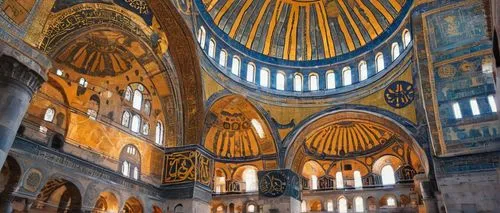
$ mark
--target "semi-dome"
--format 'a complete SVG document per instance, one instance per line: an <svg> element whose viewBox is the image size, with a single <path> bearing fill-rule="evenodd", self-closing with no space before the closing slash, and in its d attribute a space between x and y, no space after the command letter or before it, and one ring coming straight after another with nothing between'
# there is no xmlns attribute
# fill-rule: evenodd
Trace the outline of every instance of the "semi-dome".
<svg viewBox="0 0 500 213"><path fill-rule="evenodd" d="M406 14L412 1L408 0L378 0L374 1L352 0L251 0L243 1L221 0L196 0L200 6L199 10L208 24L224 32L240 48L249 50L271 57L285 60L298 61L318 60L331 58L351 52L361 48L368 49L375 46L374 41L381 37L387 37L395 30Z"/></svg>

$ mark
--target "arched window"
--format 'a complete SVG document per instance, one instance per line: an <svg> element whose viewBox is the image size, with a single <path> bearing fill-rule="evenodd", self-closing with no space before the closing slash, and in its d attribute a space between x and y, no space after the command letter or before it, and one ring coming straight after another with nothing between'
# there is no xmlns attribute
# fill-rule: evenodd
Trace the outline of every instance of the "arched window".
<svg viewBox="0 0 500 213"><path fill-rule="evenodd" d="M328 200L327 205L327 211L329 212L333 212L334 211L334 207L333 202L332 200Z"/></svg>
<svg viewBox="0 0 500 213"><path fill-rule="evenodd" d="M327 89L334 89L336 85L335 82L335 73L331 70L326 73L326 79Z"/></svg>
<svg viewBox="0 0 500 213"><path fill-rule="evenodd" d="M338 211L341 213L347 213L347 209L348 209L347 205L347 201L345 197L341 197L338 201Z"/></svg>
<svg viewBox="0 0 500 213"><path fill-rule="evenodd" d="M161 121L157 121L155 133L156 133L155 136L155 143L159 145L162 145L163 144L163 140L164 134L163 125Z"/></svg>
<svg viewBox="0 0 500 213"><path fill-rule="evenodd" d="M356 170L355 172L354 170L354 182L355 188L361 188L362 186L362 181L360 172Z"/></svg>
<svg viewBox="0 0 500 213"><path fill-rule="evenodd" d="M396 202L395 198L391 197L387 198L387 206L394 207L396 206Z"/></svg>
<svg viewBox="0 0 500 213"><path fill-rule="evenodd" d="M260 71L260 85L264 87L269 87L270 73L270 71L266 68L262 68Z"/></svg>
<svg viewBox="0 0 500 213"><path fill-rule="evenodd" d="M359 80L362 81L367 79L368 78L368 74L367 65L366 61L361 61L359 64L358 68L359 74Z"/></svg>
<svg viewBox="0 0 500 213"><path fill-rule="evenodd" d="M355 212L364 212L364 205L363 201L364 202L362 197L358 196L354 199L355 205Z"/></svg>
<svg viewBox="0 0 500 213"><path fill-rule="evenodd" d="M216 44L215 40L211 39L210 40L208 49L208 53L209 57L214 58L215 58L216 48Z"/></svg>
<svg viewBox="0 0 500 213"><path fill-rule="evenodd" d="M303 213L307 212L307 204L305 200L304 199L301 203L301 212Z"/></svg>
<svg viewBox="0 0 500 213"><path fill-rule="evenodd" d="M45 113L44 116L44 120L50 122L52 122L54 118L55 114L55 110L52 108L47 108Z"/></svg>
<svg viewBox="0 0 500 213"><path fill-rule="evenodd" d="M125 94L124 96L125 100L130 101L132 96L132 90L130 86L127 86L126 91L125 89Z"/></svg>
<svg viewBox="0 0 500 213"><path fill-rule="evenodd" d="M134 91L133 102L133 108L138 109L136 110L141 110L142 104L142 95L141 91L137 90Z"/></svg>
<svg viewBox="0 0 500 213"><path fill-rule="evenodd" d="M476 98L472 98L469 102L470 102L470 105L472 112L473 115L476 116L481 114Z"/></svg>
<svg viewBox="0 0 500 213"><path fill-rule="evenodd" d="M452 104L452 106L454 114L455 119L461 119L462 117L462 115L459 103L457 102L456 102Z"/></svg>
<svg viewBox="0 0 500 213"><path fill-rule="evenodd" d="M278 72L276 75L276 89L279 90L284 90L285 88L285 74L282 72Z"/></svg>
<svg viewBox="0 0 500 213"><path fill-rule="evenodd" d="M247 73L246 80L249 82L255 82L255 69L256 69L254 64L253 63L249 63L247 66Z"/></svg>
<svg viewBox="0 0 500 213"><path fill-rule="evenodd" d="M313 175L311 177L311 189L314 190L318 189L318 180L317 176Z"/></svg>
<svg viewBox="0 0 500 213"><path fill-rule="evenodd" d="M265 136L265 134L262 126L258 120L254 119L252 119L251 122L252 125L260 138L263 139Z"/></svg>
<svg viewBox="0 0 500 213"><path fill-rule="evenodd" d="M140 124L141 120L140 116L136 114L132 117L132 121L131 130L134 132L138 133L140 129Z"/></svg>
<svg viewBox="0 0 500 213"><path fill-rule="evenodd" d="M79 81L79 86L86 88L88 85L88 83L86 79L84 78L80 78Z"/></svg>
<svg viewBox="0 0 500 213"><path fill-rule="evenodd" d="M314 91L318 90L319 86L319 82L318 75L314 73L313 73L309 75L309 89L310 91Z"/></svg>
<svg viewBox="0 0 500 213"><path fill-rule="evenodd" d="M174 213L184 213L183 206L182 204L177 204L179 205L176 205L174 209Z"/></svg>
<svg viewBox="0 0 500 213"><path fill-rule="evenodd" d="M126 161L125 160L122 164L122 174L127 177L129 176L130 172L130 164Z"/></svg>
<svg viewBox="0 0 500 213"><path fill-rule="evenodd" d="M205 46L206 34L205 28L202 26L201 26L198 32L198 42L199 42L202 49L204 49Z"/></svg>
<svg viewBox="0 0 500 213"><path fill-rule="evenodd" d="M249 192L257 191L258 190L257 179L257 173L256 169L252 168L246 168L243 172L242 176L243 180L245 183L246 187L246 191Z"/></svg>
<svg viewBox="0 0 500 213"><path fill-rule="evenodd" d="M411 35L408 29L405 29L403 32L403 36L402 34L404 48L405 48L410 44L411 40Z"/></svg>
<svg viewBox="0 0 500 213"><path fill-rule="evenodd" d="M375 58L376 66L376 71L379 72L385 69L385 67L383 55L382 53L378 53Z"/></svg>
<svg viewBox="0 0 500 213"><path fill-rule="evenodd" d="M134 167L133 176L134 179L138 180L139 178L139 171L137 167Z"/></svg>
<svg viewBox="0 0 500 213"><path fill-rule="evenodd" d="M225 50L221 50L219 58L219 65L220 65L224 67L226 67L227 61L227 54Z"/></svg>
<svg viewBox="0 0 500 213"><path fill-rule="evenodd" d="M130 113L128 111L124 111L122 116L122 120L121 122L122 126L129 127L130 119Z"/></svg>
<svg viewBox="0 0 500 213"><path fill-rule="evenodd" d="M302 91L303 80L302 79L302 75L301 75L297 73L294 76L294 83L293 88L294 86L294 91Z"/></svg>
<svg viewBox="0 0 500 213"><path fill-rule="evenodd" d="M351 85L352 83L352 78L351 71L350 67L347 67L343 68L342 72L343 84L344 86Z"/></svg>
<svg viewBox="0 0 500 213"><path fill-rule="evenodd" d="M399 57L400 53L399 44L396 42L395 41L392 45L391 51L392 57L392 61L396 60Z"/></svg>
<svg viewBox="0 0 500 213"><path fill-rule="evenodd" d="M214 177L215 193L218 194L219 194L225 191L225 187L226 183L225 177L221 175L221 176L216 175L215 179Z"/></svg>
<svg viewBox="0 0 500 213"><path fill-rule="evenodd" d="M241 61L237 56L233 56L232 63L231 71L233 75L239 76L240 74L240 61Z"/></svg>
<svg viewBox="0 0 500 213"><path fill-rule="evenodd" d="M145 135L149 135L149 125L146 121L146 123L143 123L142 128L142 134Z"/></svg>
<svg viewBox="0 0 500 213"><path fill-rule="evenodd" d="M382 183L384 185L391 185L395 184L395 178L394 171L391 165L387 165L383 167L381 171Z"/></svg>
<svg viewBox="0 0 500 213"><path fill-rule="evenodd" d="M336 187L337 189L341 189L344 188L344 184L343 180L342 171L341 173L340 171L336 173Z"/></svg>
<svg viewBox="0 0 500 213"><path fill-rule="evenodd" d="M489 95L488 98L488 102L490 106L491 112L497 112L497 108L495 100L494 95Z"/></svg>
<svg viewBox="0 0 500 213"><path fill-rule="evenodd" d="M254 213L256 209L254 204L251 204L247 206L247 213Z"/></svg>
<svg viewBox="0 0 500 213"><path fill-rule="evenodd" d="M151 102L148 100L146 100L144 106L144 110L145 114L149 116L151 111Z"/></svg>

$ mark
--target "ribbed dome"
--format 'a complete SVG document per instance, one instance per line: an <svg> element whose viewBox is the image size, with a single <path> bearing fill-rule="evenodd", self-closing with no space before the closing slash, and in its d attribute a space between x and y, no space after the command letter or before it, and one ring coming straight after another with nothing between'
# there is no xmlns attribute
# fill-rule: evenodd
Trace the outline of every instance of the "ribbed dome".
<svg viewBox="0 0 500 213"><path fill-rule="evenodd" d="M350 52L367 45L386 31L391 31L395 27L389 28L395 23L399 16L404 16L411 1L405 0L277 0L203 0L205 8L200 8L208 12L214 24L236 41L248 49L276 58L299 61L327 59Z"/></svg>
<svg viewBox="0 0 500 213"><path fill-rule="evenodd" d="M315 155L338 156L346 156L356 154L362 154L366 152L371 151L387 143L392 142L395 134L391 131L380 125L358 120L342 120L344 121L329 124L309 134L305 140L305 147L307 151Z"/></svg>

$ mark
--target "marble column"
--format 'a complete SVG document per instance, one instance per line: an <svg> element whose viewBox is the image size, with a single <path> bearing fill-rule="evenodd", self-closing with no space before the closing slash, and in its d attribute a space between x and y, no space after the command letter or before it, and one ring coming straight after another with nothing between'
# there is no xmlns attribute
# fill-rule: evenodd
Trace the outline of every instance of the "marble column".
<svg viewBox="0 0 500 213"><path fill-rule="evenodd" d="M0 167L4 164L15 137L18 129L31 101L32 97L46 79L46 75L41 66L20 51L1 41L0 44Z"/></svg>

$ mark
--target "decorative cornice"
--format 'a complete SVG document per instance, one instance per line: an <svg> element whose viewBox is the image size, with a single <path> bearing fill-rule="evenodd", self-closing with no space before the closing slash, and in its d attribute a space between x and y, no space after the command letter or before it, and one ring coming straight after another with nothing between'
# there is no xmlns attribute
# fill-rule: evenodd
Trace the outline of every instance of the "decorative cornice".
<svg viewBox="0 0 500 213"><path fill-rule="evenodd" d="M15 58L7 55L0 55L0 81L6 81L8 82L14 80L14 82L27 87L27 89L32 96L41 86L41 85L45 80L40 74L26 66Z"/></svg>

